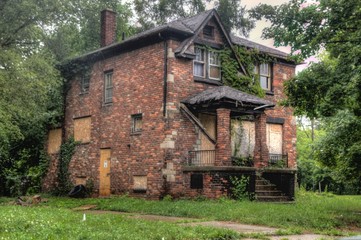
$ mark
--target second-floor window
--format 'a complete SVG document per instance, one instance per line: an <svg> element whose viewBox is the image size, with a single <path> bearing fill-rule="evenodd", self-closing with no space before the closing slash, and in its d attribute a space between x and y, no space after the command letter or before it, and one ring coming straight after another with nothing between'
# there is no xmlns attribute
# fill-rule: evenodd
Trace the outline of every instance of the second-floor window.
<svg viewBox="0 0 361 240"><path fill-rule="evenodd" d="M82 72L81 81L81 92L84 93L85 93L89 92L90 80L90 72L89 70Z"/></svg>
<svg viewBox="0 0 361 240"><path fill-rule="evenodd" d="M111 70L110 72L106 72L104 75L104 103L110 103L112 102L113 88L112 77L113 79L113 73Z"/></svg>
<svg viewBox="0 0 361 240"><path fill-rule="evenodd" d="M270 91L272 90L271 71L271 64L267 63L261 63L263 64L256 65L255 68L255 75L256 73L259 77L260 85L262 88L262 89Z"/></svg>
<svg viewBox="0 0 361 240"><path fill-rule="evenodd" d="M220 80L221 78L221 67L219 53L215 51L211 50L209 50L196 46L195 49L195 58L193 62L193 72L194 76L209 79L216 80Z"/></svg>

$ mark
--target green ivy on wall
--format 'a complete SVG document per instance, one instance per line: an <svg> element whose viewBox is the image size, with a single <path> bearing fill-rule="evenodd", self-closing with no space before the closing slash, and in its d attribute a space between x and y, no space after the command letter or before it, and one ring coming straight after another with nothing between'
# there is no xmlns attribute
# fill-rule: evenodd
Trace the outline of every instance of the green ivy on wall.
<svg viewBox="0 0 361 240"><path fill-rule="evenodd" d="M274 62L277 60L270 56L261 53L255 49L248 49L239 46L235 46L233 52L230 48L226 48L222 50L219 50L221 60L222 74L222 78L223 84L247 93L255 95L260 97L264 97L266 92L262 89L258 80L259 76L254 73L254 68L256 64ZM245 69L247 73L246 74L240 73L240 67L235 54L237 54L238 59Z"/></svg>

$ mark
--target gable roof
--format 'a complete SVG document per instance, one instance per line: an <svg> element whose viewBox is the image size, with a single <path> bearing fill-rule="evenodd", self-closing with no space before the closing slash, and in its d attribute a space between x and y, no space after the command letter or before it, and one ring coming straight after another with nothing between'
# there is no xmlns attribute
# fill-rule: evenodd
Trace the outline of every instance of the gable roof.
<svg viewBox="0 0 361 240"><path fill-rule="evenodd" d="M256 49L263 53L265 53L275 57L283 59L288 60L289 54L286 53L282 51L263 45L257 43L244 38L233 35L231 35L232 42L237 45L244 46L248 48Z"/></svg>
<svg viewBox="0 0 361 240"><path fill-rule="evenodd" d="M103 57L109 54L127 49L130 45L139 43L143 44L147 43L146 39L151 38L163 38L165 34L176 34L184 40L174 52L179 56L193 55L195 54L187 51L188 47L197 36L198 34L211 18L214 17L222 30L227 42L231 46L234 44L258 49L262 52L288 61L287 54L278 50L264 46L240 37L229 35L224 29L219 16L216 10L212 9L198 14L191 17L183 18L172 21L166 24L155 27L137 34L126 39L121 42L114 43L79 56L70 61L80 61L90 59L99 56Z"/></svg>

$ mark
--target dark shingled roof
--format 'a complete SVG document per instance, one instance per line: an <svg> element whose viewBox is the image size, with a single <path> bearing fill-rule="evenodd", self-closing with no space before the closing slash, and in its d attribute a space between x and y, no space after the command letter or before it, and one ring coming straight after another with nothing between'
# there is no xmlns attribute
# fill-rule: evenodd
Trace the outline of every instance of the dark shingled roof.
<svg viewBox="0 0 361 240"><path fill-rule="evenodd" d="M236 101L242 104L249 104L259 106L268 105L268 107L272 107L276 105L273 102L260 98L250 94L245 93L227 86L220 86L218 87L210 88L206 90L188 98L182 101L182 103L193 105L201 104L212 101L217 101L223 99L227 99Z"/></svg>
<svg viewBox="0 0 361 240"><path fill-rule="evenodd" d="M250 48L259 50L261 52L266 53L272 56L283 59L288 59L288 54L279 50L265 46L237 36L231 35L231 37L232 43L237 45L244 46Z"/></svg>
<svg viewBox="0 0 361 240"><path fill-rule="evenodd" d="M111 44L93 51L85 54L72 60L75 60L90 57L99 53L106 51L112 51L132 42L141 41L148 37L157 35L163 32L175 32L180 33L184 35L186 39L194 35L199 28L209 15L217 12L213 9L203 12L191 17L179 19L160 26L155 27L130 37L121 42ZM235 36L230 36L233 44L244 46L251 48L259 49L260 52L263 52L282 59L287 59L288 54L278 50L250 41L246 39Z"/></svg>

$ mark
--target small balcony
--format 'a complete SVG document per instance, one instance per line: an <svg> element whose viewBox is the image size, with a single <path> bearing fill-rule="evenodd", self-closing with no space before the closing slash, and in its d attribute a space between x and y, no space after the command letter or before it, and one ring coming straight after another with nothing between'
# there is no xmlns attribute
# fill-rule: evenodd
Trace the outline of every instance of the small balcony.
<svg viewBox="0 0 361 240"><path fill-rule="evenodd" d="M197 151L189 151L188 156L188 165L191 166L214 166L216 155L216 154L215 150L199 150Z"/></svg>

